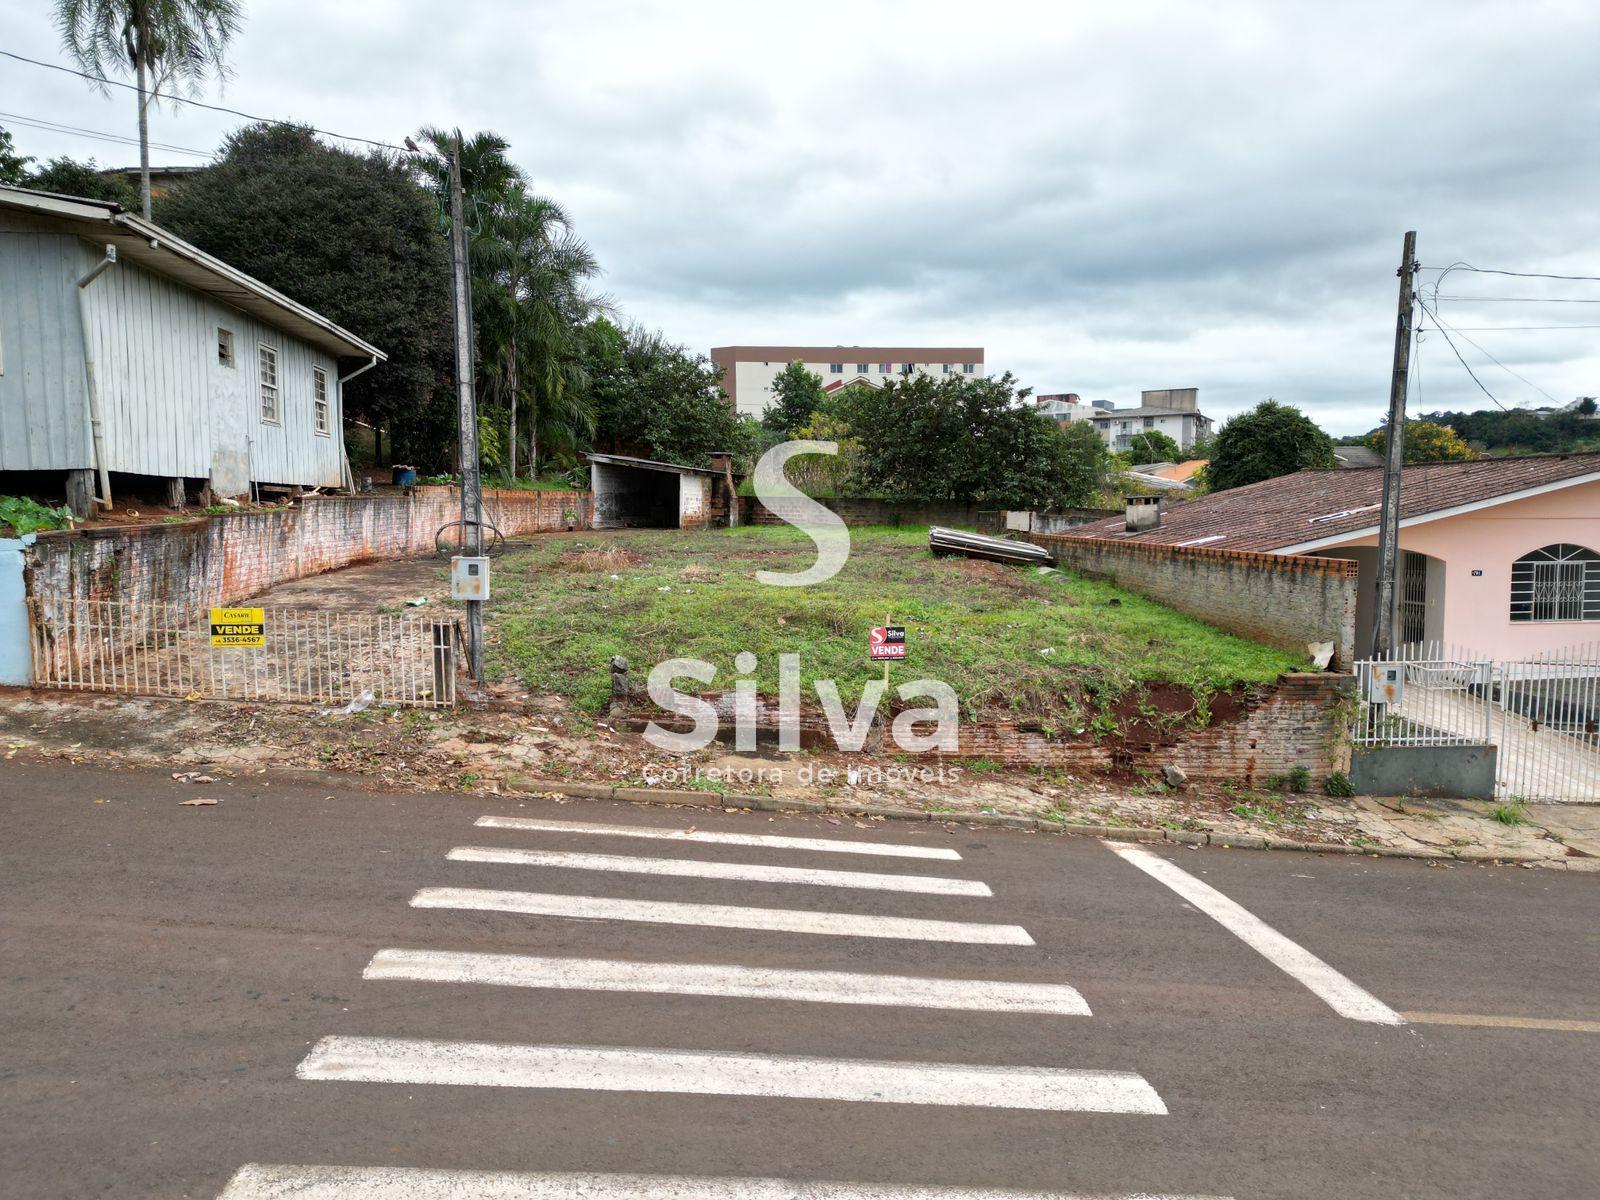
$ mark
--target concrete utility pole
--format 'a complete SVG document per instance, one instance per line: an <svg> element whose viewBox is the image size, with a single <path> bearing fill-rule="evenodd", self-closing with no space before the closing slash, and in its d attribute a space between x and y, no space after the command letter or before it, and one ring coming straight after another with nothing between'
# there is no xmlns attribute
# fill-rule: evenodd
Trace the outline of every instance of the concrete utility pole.
<svg viewBox="0 0 1600 1200"><path fill-rule="evenodd" d="M1383 481L1383 495L1372 652L1374 657L1386 656L1394 650L1399 595L1398 588L1400 499L1404 448L1405 412L1414 302L1415 248L1416 232L1408 231L1404 238L1402 262L1399 271L1400 284Z"/></svg>
<svg viewBox="0 0 1600 1200"><path fill-rule="evenodd" d="M453 306L461 484L461 555L478 556L483 553L482 526L482 503L477 414L474 386L474 349L468 236L466 231L460 157L461 135L457 129L450 153L450 194ZM483 684L483 600L466 600L469 668L475 684Z"/></svg>

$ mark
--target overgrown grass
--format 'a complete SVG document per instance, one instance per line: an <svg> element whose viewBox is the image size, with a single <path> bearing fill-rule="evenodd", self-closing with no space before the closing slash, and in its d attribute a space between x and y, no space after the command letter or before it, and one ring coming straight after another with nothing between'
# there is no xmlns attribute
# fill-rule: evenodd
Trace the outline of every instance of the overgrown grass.
<svg viewBox="0 0 1600 1200"><path fill-rule="evenodd" d="M891 667L891 684L922 678L942 679L956 689L967 715L1006 714L1042 721L1048 729L1081 729L1118 698L1149 683L1171 683L1199 694L1266 681L1303 663L1295 655L1239 639L1109 584L1062 573L1039 575L1036 569L931 556L923 529L852 529L852 554L843 572L825 584L794 588L760 584L756 570L799 572L814 561L813 544L804 534L786 526L693 532L641 531L542 541L497 562L490 616L499 639L490 663L500 675L515 671L528 686L565 694L593 713L609 702L611 655L624 655L639 680L661 659L702 658L718 668L710 690L732 689L736 653L754 652L759 690L776 694L779 653L799 654L804 702L815 703L813 680L834 679L848 704L883 670L866 658L868 629L887 622L907 627L908 659Z"/></svg>

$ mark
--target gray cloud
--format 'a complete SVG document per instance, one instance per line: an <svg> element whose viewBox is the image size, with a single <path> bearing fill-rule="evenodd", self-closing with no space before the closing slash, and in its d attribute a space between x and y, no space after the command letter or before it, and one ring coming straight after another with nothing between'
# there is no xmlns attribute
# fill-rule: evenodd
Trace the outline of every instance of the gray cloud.
<svg viewBox="0 0 1600 1200"><path fill-rule="evenodd" d="M251 6L228 104L393 140L424 122L501 130L539 187L564 201L608 269L607 288L632 315L693 346L762 341L983 343L991 364L1038 388L1130 400L1141 387L1199 385L1207 409L1223 416L1269 395L1301 404L1337 433L1370 427L1384 409L1400 234L1416 227L1424 261L1600 273L1598 12L1584 4L1413 3L1398 22L1390 5L1273 3L1072 5L810 4L802 22L790 8L727 3L458 4L447 25L423 2L334 6L287 0ZM1591 331L1471 333L1508 366L1560 398L1600 390L1600 360ZM132 105L30 67L0 65L1 108L100 129L129 130ZM1421 348L1423 408L1487 404L1436 334ZM1464 326L1575 323L1567 305L1449 305L1445 318ZM176 144L211 147L231 123L207 113L162 111L156 136ZM53 36L38 12L0 14L0 41L20 52L57 59ZM131 162L134 152L17 129L24 150ZM1545 403L1541 394L1462 346L1491 388L1509 404ZM1451 286L1478 295L1507 294L1504 284L1454 278Z"/></svg>

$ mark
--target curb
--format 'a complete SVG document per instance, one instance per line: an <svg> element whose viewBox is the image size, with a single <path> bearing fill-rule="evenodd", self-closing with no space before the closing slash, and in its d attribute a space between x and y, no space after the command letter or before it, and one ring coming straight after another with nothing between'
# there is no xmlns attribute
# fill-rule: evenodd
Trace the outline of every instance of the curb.
<svg viewBox="0 0 1600 1200"><path fill-rule="evenodd" d="M1204 832L1087 824L993 813L948 814L898 807L822 803L734 793L724 794L691 790L571 783L512 774L502 778L510 793L553 793L579 798L692 807L847 815L930 823L1020 829L1035 832L1133 842L1346 855L1404 859L1513 864L1542 862L1537 856L1500 854L1475 848L1451 852L1425 847L1415 849L1308 842L1260 835L1235 836Z"/></svg>

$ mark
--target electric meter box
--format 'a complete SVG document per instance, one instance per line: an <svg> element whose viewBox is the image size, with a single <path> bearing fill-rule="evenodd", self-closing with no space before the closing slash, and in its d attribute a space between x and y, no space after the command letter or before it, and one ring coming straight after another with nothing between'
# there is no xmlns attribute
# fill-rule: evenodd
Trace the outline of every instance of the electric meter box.
<svg viewBox="0 0 1600 1200"><path fill-rule="evenodd" d="M456 600L485 601L490 598L489 571L489 561L488 557L456 556L451 559L451 597Z"/></svg>

